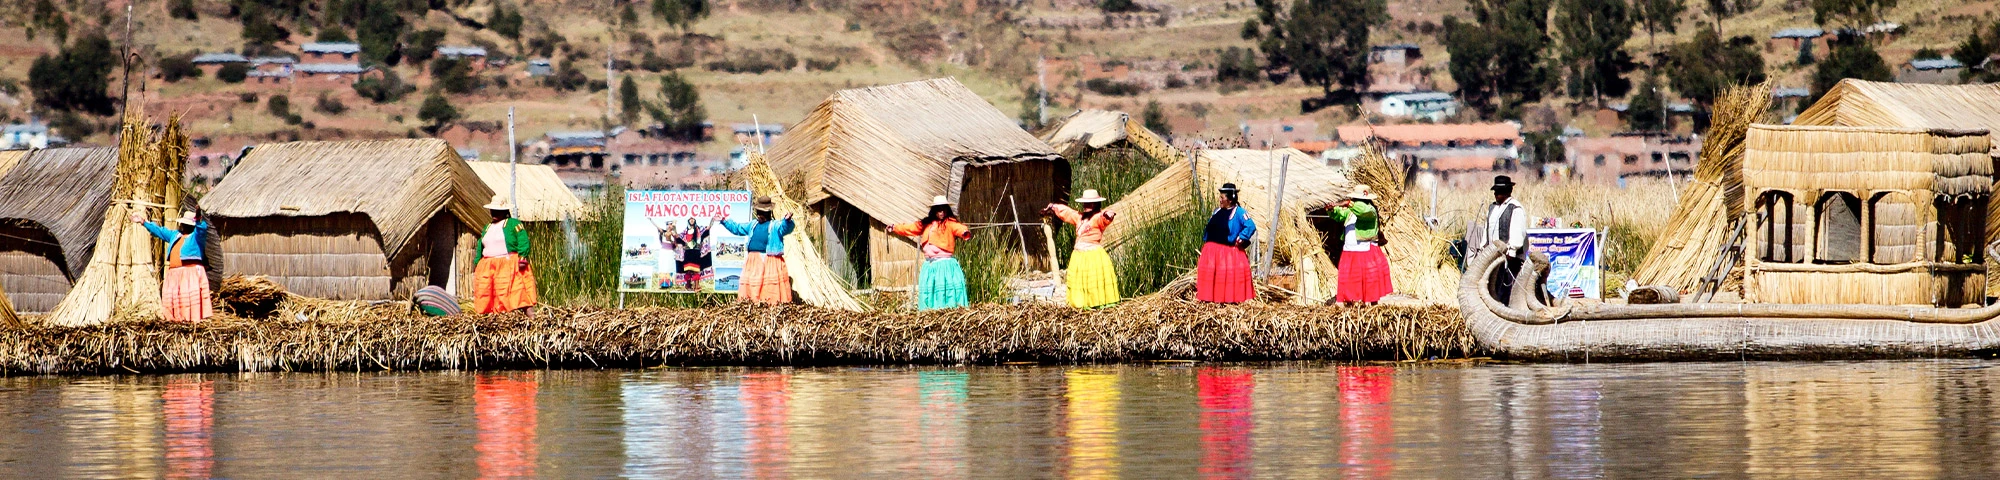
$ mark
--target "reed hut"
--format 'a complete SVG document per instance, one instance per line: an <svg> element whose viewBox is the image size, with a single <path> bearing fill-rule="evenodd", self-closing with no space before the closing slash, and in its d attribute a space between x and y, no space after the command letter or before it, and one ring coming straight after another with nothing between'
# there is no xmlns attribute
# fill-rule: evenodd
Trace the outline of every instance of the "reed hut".
<svg viewBox="0 0 2000 480"><path fill-rule="evenodd" d="M1315 228L1307 214L1347 196L1355 185L1345 176L1302 151L1288 148L1270 151L1242 149L1198 151L1190 165L1170 167L1107 208L1122 215L1106 232L1106 248L1115 249L1152 225L1189 212L1205 213L1215 207L1216 191L1222 183L1235 183L1240 190L1238 198L1259 226L1258 245L1253 252L1253 262L1276 237L1270 265L1293 272L1302 302L1317 302L1331 297L1335 290L1334 273L1337 267L1324 247L1327 233ZM1186 232L1190 246L1198 245L1200 232ZM1272 228L1273 212L1282 210L1278 228ZM1275 204L1282 175L1283 205ZM1281 159L1288 154L1291 159L1287 167ZM1190 247L1189 264L1197 247Z"/></svg>
<svg viewBox="0 0 2000 480"><path fill-rule="evenodd" d="M1945 85L1880 82L1846 79L1829 89L1819 100L1793 120L1792 125L1819 126L1890 127L1898 128L1993 131L2000 128L2000 84ZM1989 242L2000 241L2000 205L1989 205L1984 241Z"/></svg>
<svg viewBox="0 0 2000 480"><path fill-rule="evenodd" d="M498 162L467 162L469 166L486 186L496 193L508 194L511 190L515 196L513 216L525 223L553 222L578 218L585 206L559 177L551 166L536 164L511 164Z"/></svg>
<svg viewBox="0 0 2000 480"><path fill-rule="evenodd" d="M0 152L0 288L20 313L46 313L56 308L89 263L110 201L118 159L116 147L70 148Z"/></svg>
<svg viewBox="0 0 2000 480"><path fill-rule="evenodd" d="M1972 130L1823 126L1752 125L1746 134L1742 178L1745 200L1757 221L1747 233L1745 300L1762 303L1931 305L1954 307L1983 302L1986 274L1983 233L1987 228L1987 207L1993 191L1994 170L1987 129Z"/></svg>
<svg viewBox="0 0 2000 480"><path fill-rule="evenodd" d="M1094 151L1112 151L1127 152L1136 151L1161 162L1180 162L1185 160L1164 138L1133 119L1125 112L1090 109L1085 109L1073 113L1048 126L1037 136L1066 158L1078 159Z"/></svg>
<svg viewBox="0 0 2000 480"><path fill-rule="evenodd" d="M865 279L877 289L898 290L914 286L922 255L913 241L881 232L884 225L914 221L926 214L933 196L944 195L953 201L962 219L971 224L1034 222L1042 205L1068 197L1069 163L1044 143L1020 128L1013 120L954 79L944 78L836 92L808 113L767 155L771 167L813 214L805 230L825 240L826 260L844 280L860 284ZM1022 236L1008 235L1010 245L1022 248L1038 268L1048 268L1046 240L1040 229L1022 229Z"/></svg>
<svg viewBox="0 0 2000 480"><path fill-rule="evenodd" d="M472 272L477 252L477 233L490 219L483 206L494 193L446 142L434 138L376 141L297 142L257 146L241 157L236 167L200 204L214 220L230 274L263 275L294 293L321 298L371 300L405 298L423 286L439 286L469 294L471 282L457 279Z"/></svg>

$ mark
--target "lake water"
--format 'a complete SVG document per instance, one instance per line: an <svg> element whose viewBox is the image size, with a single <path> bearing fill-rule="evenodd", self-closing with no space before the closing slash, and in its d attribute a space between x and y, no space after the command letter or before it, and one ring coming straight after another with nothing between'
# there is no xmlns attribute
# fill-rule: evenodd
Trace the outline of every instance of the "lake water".
<svg viewBox="0 0 2000 480"><path fill-rule="evenodd" d="M1973 360L1889 362L1515 365L1170 364L943 368L655 369L636 371L582 371L276 374L0 378L0 478L214 477L413 478L525 477L592 478L931 478L935 477L1322 478L1858 477L1993 478L2000 467L2000 362Z"/></svg>

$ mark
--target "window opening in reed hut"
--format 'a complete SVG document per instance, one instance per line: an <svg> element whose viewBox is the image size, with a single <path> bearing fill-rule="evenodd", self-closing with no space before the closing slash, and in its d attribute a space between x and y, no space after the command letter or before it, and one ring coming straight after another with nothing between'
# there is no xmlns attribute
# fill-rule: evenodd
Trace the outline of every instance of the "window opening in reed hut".
<svg viewBox="0 0 2000 480"><path fill-rule="evenodd" d="M1922 230L1917 205L1906 192L1882 192L1874 195L1870 202L1868 211L1870 239L1869 248L1869 263L1888 265L1918 261L1919 234Z"/></svg>
<svg viewBox="0 0 2000 480"><path fill-rule="evenodd" d="M1852 263L1859 259L1862 240L1862 224L1859 200L1849 192L1828 192L1822 196L1818 204L1817 240L1815 260L1819 263Z"/></svg>
<svg viewBox="0 0 2000 480"><path fill-rule="evenodd" d="M1943 263L1980 264L1986 262L1985 253L1982 248L1983 222L1987 217L1989 197L1965 195L1960 196L1938 195L1933 202L1937 214L1936 231L1933 235L1935 256L1932 260Z"/></svg>
<svg viewBox="0 0 2000 480"><path fill-rule="evenodd" d="M1771 190L1758 198L1757 213L1760 223L1757 230L1760 238L1759 258L1767 262L1775 262L1790 263L1799 261L1801 257L1795 248L1796 242L1793 225L1798 221L1794 218L1794 198L1791 193Z"/></svg>

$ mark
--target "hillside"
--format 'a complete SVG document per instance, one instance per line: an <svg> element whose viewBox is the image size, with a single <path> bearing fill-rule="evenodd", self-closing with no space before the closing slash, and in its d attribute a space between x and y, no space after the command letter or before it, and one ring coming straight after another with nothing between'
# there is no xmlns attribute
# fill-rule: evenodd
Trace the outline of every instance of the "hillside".
<svg viewBox="0 0 2000 480"><path fill-rule="evenodd" d="M1225 86L1208 80L1225 48L1250 46L1238 33L1256 9L1246 0L1175 0L1140 2L1145 11L1109 16L1083 0L1047 0L1016 3L891 0L725 0L712 5L712 14L682 30L648 15L648 2L631 2L638 21L620 21L625 1L521 1L521 43L483 27L498 5L492 0L434 0L450 7L407 18L407 31L435 29L445 32L441 45L482 45L507 62L476 73L487 85L475 92L448 96L463 117L442 135L463 147L489 152L505 151L496 127L514 107L523 140L548 131L600 129L608 98L602 89L606 51L617 60L619 75L635 75L644 99L654 98L660 75L641 67L675 66L698 88L710 120L721 126L752 121L791 123L836 89L953 75L1011 115L1033 107L1023 96L1037 79L1038 58L1048 58L1052 116L1079 106L1137 111L1153 99L1163 103L1176 133L1228 137L1242 119L1300 115L1299 100L1315 95L1317 89L1293 82ZM396 101L374 104L346 86L230 84L209 75L168 84L154 67L133 81L133 98L147 103L149 112L187 113L195 133L209 138L217 150L272 139L423 136L417 110L434 79L424 68L407 62L389 69L420 90ZM173 17L168 1L139 1L134 6L132 44L149 67L162 58L199 52L244 52L243 27L230 0L195 0L196 21ZM1906 26L1904 32L1878 47L1891 66L1901 64L1920 48L1949 49L1976 27L1992 23L1995 6L1988 1L1906 1L1883 16ZM1795 51L1767 40L1770 31L1811 24L1812 12L1800 2L1763 2L1753 10L1723 23L1724 34L1759 37L1771 75L1785 86L1804 86L1811 70L1793 65ZM1466 3L1456 0L1390 1L1391 22L1374 32L1375 44L1414 42L1431 62L1437 88L1451 88L1436 31L1444 15L1463 15ZM36 57L61 49L46 27L36 34L34 0L0 5L0 85L21 85ZM124 0L96 2L53 0L69 24L69 38L97 30L122 45ZM1134 79L1150 73L1156 87L1133 95L1104 95L1083 87L1083 65L1130 68ZM525 70L538 41L558 65L568 60L588 82L572 90L550 88ZM1562 120L1599 133L1615 128L1578 113L1579 103L1559 98L1545 102ZM295 22L275 49L293 55L320 31L312 21ZM0 112L15 121L31 114L24 88L0 98ZM1697 3L1683 16L1681 33L1657 38L1662 45L1681 40L1708 18ZM293 126L268 111L269 98L286 94L303 123ZM1314 112L1324 135L1335 125L1356 121L1342 108ZM726 132L697 150L716 156L730 149ZM87 142L104 143L109 119L99 117ZM322 94L346 108L337 114L313 109ZM1627 43L1628 51L1643 52L1651 43L1642 31ZM114 73L110 89L116 96L120 85ZM728 72L776 67L764 73ZM309 12L328 2L307 2Z"/></svg>

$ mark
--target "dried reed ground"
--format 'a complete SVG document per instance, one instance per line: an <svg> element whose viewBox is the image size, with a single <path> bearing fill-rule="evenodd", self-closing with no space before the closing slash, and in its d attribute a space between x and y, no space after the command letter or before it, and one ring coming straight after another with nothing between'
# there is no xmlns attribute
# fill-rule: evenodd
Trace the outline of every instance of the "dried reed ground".
<svg viewBox="0 0 2000 480"><path fill-rule="evenodd" d="M1341 309L1261 305L1220 306L1154 296L1099 311L1064 307L976 305L966 309L907 314L860 314L802 306L765 307L737 304L705 308L610 310L590 307L548 309L531 318L522 314L433 318L412 315L394 306L309 300L290 301L269 321L223 315L205 323L128 322L86 327L35 326L0 330L0 373L29 374L207 371L282 371L637 367L667 364L749 364L782 365L891 363L1108 362L1157 360L1397 359L1473 355L1473 338L1455 309L1439 306Z"/></svg>

